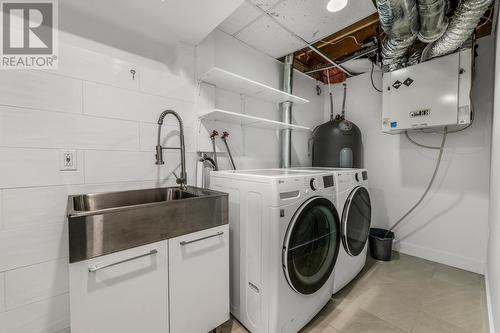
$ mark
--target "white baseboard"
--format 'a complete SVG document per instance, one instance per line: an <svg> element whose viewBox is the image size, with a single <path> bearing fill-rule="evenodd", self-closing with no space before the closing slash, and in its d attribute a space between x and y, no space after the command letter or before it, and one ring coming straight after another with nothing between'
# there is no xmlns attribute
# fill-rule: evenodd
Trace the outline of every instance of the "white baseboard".
<svg viewBox="0 0 500 333"><path fill-rule="evenodd" d="M485 274L485 263L471 258L459 256L451 253L436 250L423 247L405 242L399 242L395 244L395 250L402 253L418 257L450 266L481 274Z"/></svg>
<svg viewBox="0 0 500 333"><path fill-rule="evenodd" d="M489 328L489 332L491 333L495 333L494 323L493 316L493 312L491 300L490 288L488 272L486 270L485 279L486 299L486 303L488 315Z"/></svg>

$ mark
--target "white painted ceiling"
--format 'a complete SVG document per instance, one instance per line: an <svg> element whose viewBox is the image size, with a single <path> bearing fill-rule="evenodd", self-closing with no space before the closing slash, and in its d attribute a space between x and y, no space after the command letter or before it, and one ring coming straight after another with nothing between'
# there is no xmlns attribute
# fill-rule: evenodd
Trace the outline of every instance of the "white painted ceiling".
<svg viewBox="0 0 500 333"><path fill-rule="evenodd" d="M195 45L203 39L236 9L242 4L243 0L59 0L59 9L60 26L67 31L88 29L92 30L93 25L104 22L123 34L131 33L130 39L137 36L164 44L174 44L178 42L183 42Z"/></svg>
<svg viewBox="0 0 500 333"><path fill-rule="evenodd" d="M310 43L315 42L340 30L376 12L371 0L349 0L347 7L339 12L333 13L326 11L327 0L246 0L233 14L220 24L218 28L225 32L273 57L278 58L297 50L305 47L304 43L299 41L288 32L281 25L292 31ZM269 16L263 13L256 6L260 7L273 16L280 24L274 22Z"/></svg>

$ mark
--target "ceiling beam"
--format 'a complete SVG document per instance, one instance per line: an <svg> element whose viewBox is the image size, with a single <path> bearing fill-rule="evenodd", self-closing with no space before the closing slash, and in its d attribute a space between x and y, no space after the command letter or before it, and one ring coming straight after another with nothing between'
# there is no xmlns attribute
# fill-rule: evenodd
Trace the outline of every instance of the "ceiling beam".
<svg viewBox="0 0 500 333"><path fill-rule="evenodd" d="M305 46L316 53L320 57L349 76L353 75L347 70L338 64L333 60L329 57L323 53L314 46L308 42L303 38L277 20L272 14L262 8L258 5L249 0L245 0L261 12L269 17L270 19L293 37L304 44Z"/></svg>

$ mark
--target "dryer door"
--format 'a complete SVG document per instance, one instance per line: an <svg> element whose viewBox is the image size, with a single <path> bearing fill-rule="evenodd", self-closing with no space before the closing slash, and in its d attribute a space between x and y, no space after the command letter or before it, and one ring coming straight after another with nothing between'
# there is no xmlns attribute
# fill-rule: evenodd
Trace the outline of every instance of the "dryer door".
<svg viewBox="0 0 500 333"><path fill-rule="evenodd" d="M357 256L362 252L368 239L371 220L371 204L369 194L365 187L361 186L357 186L349 195L345 203L342 216L342 242L347 253L352 256Z"/></svg>
<svg viewBox="0 0 500 333"><path fill-rule="evenodd" d="M303 294L312 294L319 290L327 282L331 275L338 255L340 242L340 220L335 207L330 200L319 197L314 197L305 202L297 211L288 227L283 246L283 264L284 272L290 286L297 292Z"/></svg>

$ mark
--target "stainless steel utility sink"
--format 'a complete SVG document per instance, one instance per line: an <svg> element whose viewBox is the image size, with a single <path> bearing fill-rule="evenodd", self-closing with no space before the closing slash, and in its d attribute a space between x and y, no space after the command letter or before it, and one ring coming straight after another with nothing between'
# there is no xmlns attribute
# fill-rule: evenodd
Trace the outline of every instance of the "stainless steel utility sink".
<svg viewBox="0 0 500 333"><path fill-rule="evenodd" d="M222 225L228 223L228 205L227 194L220 192L193 187L189 187L185 190L175 187L165 187L140 190L104 193L73 195L68 197L68 211L70 262L75 262L135 247Z"/></svg>
<svg viewBox="0 0 500 333"><path fill-rule="evenodd" d="M73 207L75 212L94 211L105 209L125 207L153 203L177 200L189 198L193 198L199 196L194 193L174 187L167 188L159 188L120 192L108 193L86 194L73 196Z"/></svg>

